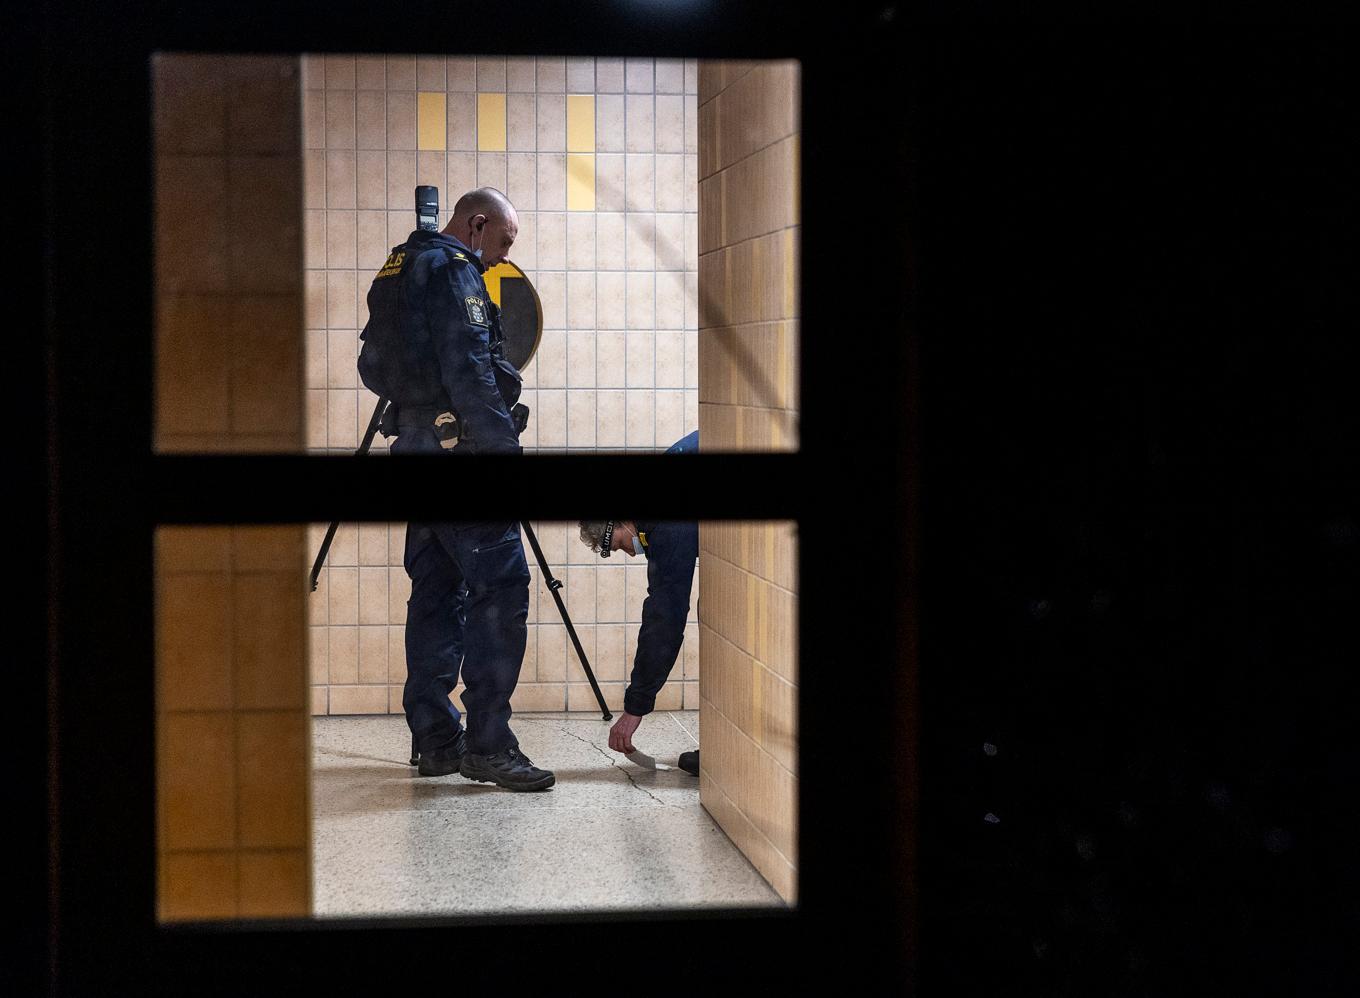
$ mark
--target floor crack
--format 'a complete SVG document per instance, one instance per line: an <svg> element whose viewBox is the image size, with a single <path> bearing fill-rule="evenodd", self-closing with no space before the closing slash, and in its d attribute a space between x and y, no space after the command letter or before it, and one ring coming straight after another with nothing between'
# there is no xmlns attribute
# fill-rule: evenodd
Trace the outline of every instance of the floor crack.
<svg viewBox="0 0 1360 998"><path fill-rule="evenodd" d="M662 806L670 806L658 798L645 787L638 784L630 771L618 764L610 753L591 740L582 737L562 726L562 732L592 747L601 753L612 766L620 770L634 787L638 789Z"/></svg>

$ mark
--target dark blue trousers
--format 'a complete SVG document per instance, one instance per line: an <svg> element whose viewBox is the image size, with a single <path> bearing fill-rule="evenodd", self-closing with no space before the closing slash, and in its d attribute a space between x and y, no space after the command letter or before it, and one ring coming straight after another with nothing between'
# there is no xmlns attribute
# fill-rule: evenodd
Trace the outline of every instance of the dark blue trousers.
<svg viewBox="0 0 1360 998"><path fill-rule="evenodd" d="M462 700L467 712L467 750L488 756L518 744L510 729L510 698L516 686L525 650L529 574L517 521L462 523L411 523L407 527L404 564L412 583L405 632L407 675L402 704L419 752L428 752L446 745L456 737L462 717L447 696L462 675L464 690Z"/></svg>

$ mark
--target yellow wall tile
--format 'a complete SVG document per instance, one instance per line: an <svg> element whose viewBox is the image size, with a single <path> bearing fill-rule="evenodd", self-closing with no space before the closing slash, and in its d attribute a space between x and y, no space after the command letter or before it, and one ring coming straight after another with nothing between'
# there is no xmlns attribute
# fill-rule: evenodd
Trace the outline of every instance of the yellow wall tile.
<svg viewBox="0 0 1360 998"><path fill-rule="evenodd" d="M595 158L593 154L583 153L567 153L567 207L569 211L594 211L596 206L595 191Z"/></svg>
<svg viewBox="0 0 1360 998"><path fill-rule="evenodd" d="M416 106L416 149L421 150L443 150L447 128L446 108L447 98L442 94L420 91L418 102Z"/></svg>
<svg viewBox="0 0 1360 998"><path fill-rule="evenodd" d="M583 153L596 151L595 140L595 95L568 95L567 100L567 151Z"/></svg>
<svg viewBox="0 0 1360 998"><path fill-rule="evenodd" d="M506 95L502 93L478 93L477 98L477 147L479 151L506 151Z"/></svg>

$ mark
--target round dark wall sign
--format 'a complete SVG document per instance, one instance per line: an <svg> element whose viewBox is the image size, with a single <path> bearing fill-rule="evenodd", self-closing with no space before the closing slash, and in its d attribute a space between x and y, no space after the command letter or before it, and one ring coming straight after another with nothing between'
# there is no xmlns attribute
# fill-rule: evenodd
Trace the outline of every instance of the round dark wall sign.
<svg viewBox="0 0 1360 998"><path fill-rule="evenodd" d="M542 337L543 317L541 303L536 290L522 270L512 262L505 261L486 270L483 276L491 299L501 309L501 324L505 339L505 355L517 369L523 370L536 352Z"/></svg>

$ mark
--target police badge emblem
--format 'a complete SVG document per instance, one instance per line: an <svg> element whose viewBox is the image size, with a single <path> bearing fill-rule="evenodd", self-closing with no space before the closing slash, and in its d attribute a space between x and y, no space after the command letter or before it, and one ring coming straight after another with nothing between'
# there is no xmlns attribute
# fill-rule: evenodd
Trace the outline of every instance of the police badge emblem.
<svg viewBox="0 0 1360 998"><path fill-rule="evenodd" d="M465 300L469 322L473 324L485 327L489 326L487 318L485 304L481 298L474 296L467 296Z"/></svg>

